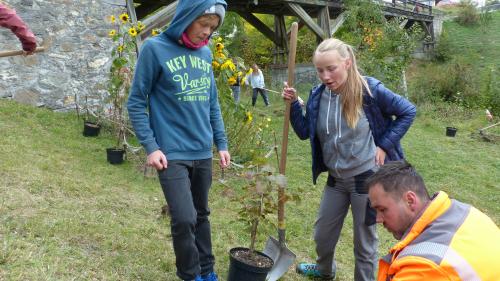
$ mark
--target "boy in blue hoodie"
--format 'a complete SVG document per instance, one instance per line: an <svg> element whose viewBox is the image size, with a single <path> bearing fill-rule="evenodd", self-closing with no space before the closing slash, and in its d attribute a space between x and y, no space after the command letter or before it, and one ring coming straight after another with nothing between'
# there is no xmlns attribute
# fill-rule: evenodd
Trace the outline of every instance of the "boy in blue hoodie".
<svg viewBox="0 0 500 281"><path fill-rule="evenodd" d="M211 65L212 57L210 49L206 46L211 35L222 23L225 15L226 3L222 0L193 0L179 2L174 17L167 30L158 36L147 40L142 47L137 63L128 103L129 116L137 136L147 153L147 164L157 168L162 189L170 210L173 246L176 257L177 276L183 280L216 281L218 276L214 273L214 257L212 253L210 224L208 218L210 211L208 207L208 195L212 179L212 147L215 142L220 158L220 165L223 169L229 166L230 160L224 127L217 96L217 91Z"/></svg>

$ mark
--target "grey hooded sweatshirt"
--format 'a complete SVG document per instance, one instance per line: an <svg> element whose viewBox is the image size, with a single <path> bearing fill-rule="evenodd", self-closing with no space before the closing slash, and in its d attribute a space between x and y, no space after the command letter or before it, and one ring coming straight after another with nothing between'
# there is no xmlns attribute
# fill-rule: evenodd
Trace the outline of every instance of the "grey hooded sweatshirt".
<svg viewBox="0 0 500 281"><path fill-rule="evenodd" d="M336 178L346 178L355 176L371 169L375 168L375 160L376 148L373 136L370 129L368 121L363 110L355 128L350 128L347 123L343 115L341 96L337 95L326 87L321 96L317 125L317 135L320 141L323 154L324 164L328 167L330 175Z"/></svg>

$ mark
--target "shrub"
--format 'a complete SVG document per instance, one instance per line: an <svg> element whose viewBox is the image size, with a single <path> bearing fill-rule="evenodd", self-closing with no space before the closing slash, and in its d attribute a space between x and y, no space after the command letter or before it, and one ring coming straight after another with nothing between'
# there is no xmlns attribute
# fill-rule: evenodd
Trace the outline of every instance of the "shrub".
<svg viewBox="0 0 500 281"><path fill-rule="evenodd" d="M459 60L455 60L448 63L437 65L430 65L426 67L413 78L410 83L411 93L411 98L414 102L419 103L430 101L436 101L440 100L466 106L473 107L481 104L482 96L479 90L479 84L476 73L472 71L472 66Z"/></svg>
<svg viewBox="0 0 500 281"><path fill-rule="evenodd" d="M466 26L470 26L475 25L479 22L479 14L475 4L470 0L462 0L459 5L459 9L458 14L456 20L459 24Z"/></svg>
<svg viewBox="0 0 500 281"><path fill-rule="evenodd" d="M436 61L443 62L449 61L452 57L453 52L452 47L452 43L450 38L447 32L443 31L440 36L436 46L434 50L433 57Z"/></svg>
<svg viewBox="0 0 500 281"><path fill-rule="evenodd" d="M491 68L486 77L486 84L484 92L484 107L490 110L493 116L500 116L500 81L498 81L494 68Z"/></svg>

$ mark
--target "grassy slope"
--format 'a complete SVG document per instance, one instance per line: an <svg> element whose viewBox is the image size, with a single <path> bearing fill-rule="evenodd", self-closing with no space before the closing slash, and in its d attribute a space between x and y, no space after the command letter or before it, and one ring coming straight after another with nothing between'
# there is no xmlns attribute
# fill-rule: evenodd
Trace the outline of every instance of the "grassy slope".
<svg viewBox="0 0 500 281"><path fill-rule="evenodd" d="M141 169L130 161L120 167L106 164L104 149L114 142L106 135L95 138L81 137L81 122L72 115L56 113L24 106L0 99L0 130L2 134L0 147L0 280L175 280L175 269L168 222L159 215L164 200L155 178L144 178ZM452 113L450 117L442 119L430 108L423 108L404 141L409 160L419 168L432 191L445 190L454 197L473 204L490 215L496 223L500 223L499 193L500 171L498 144L485 142L470 137L470 133L484 124L482 114ZM289 188L304 187L302 204L290 203L287 208L288 245L298 256L298 261L313 261L315 256L312 230L325 176L320 177L319 186L313 187L310 178L310 149L307 141L300 141L291 131L288 162ZM216 255L218 272L225 278L228 264L227 251L233 246L247 245L248 238L243 225L229 222L235 218L237 206L229 200L228 188L215 181L211 195L214 249ZM352 280L353 265L351 220L348 216L337 251L340 280ZM273 124L279 133L282 124L282 105L277 98L273 98ZM444 137L444 127L450 124L446 119L452 119L459 130L456 138ZM395 241L384 230L380 230L381 254ZM262 248L269 234L275 235L275 230L263 228L258 243ZM291 270L284 280L303 280ZM257 110L265 110L259 102ZM237 189L231 179L228 184Z"/></svg>

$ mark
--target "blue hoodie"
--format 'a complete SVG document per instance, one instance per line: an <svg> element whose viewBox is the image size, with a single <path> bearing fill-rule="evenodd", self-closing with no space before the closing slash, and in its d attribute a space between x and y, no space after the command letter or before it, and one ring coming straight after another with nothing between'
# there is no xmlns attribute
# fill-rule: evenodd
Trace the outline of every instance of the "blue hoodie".
<svg viewBox="0 0 500 281"><path fill-rule="evenodd" d="M226 3L222 0L192 0L188 1L179 1L173 20L167 30L158 36L146 40L141 49L137 63L128 101L128 112L137 137L146 150L148 155L159 149L165 154L168 160L186 160L207 159L212 157L212 147L214 142L219 150L227 150L227 141L217 96L217 91L212 69L212 55L210 49L206 46L195 50L187 48L179 43L179 39L188 26L206 10L217 3L226 7Z"/></svg>

